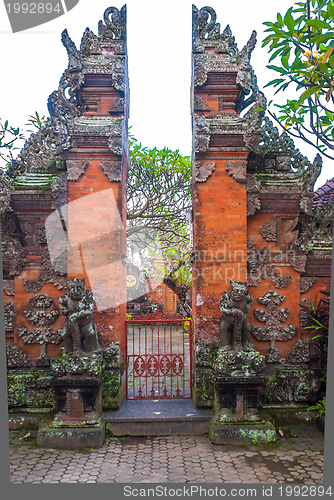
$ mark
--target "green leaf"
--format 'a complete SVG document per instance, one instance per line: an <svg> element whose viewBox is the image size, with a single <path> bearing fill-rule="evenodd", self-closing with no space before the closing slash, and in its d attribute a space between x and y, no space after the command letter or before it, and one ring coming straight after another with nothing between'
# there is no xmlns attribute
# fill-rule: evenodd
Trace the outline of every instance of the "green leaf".
<svg viewBox="0 0 334 500"><path fill-rule="evenodd" d="M300 104L310 97L312 95L318 92L322 89L322 87L321 85L317 85L310 88L309 88L303 92L298 101L299 105Z"/></svg>

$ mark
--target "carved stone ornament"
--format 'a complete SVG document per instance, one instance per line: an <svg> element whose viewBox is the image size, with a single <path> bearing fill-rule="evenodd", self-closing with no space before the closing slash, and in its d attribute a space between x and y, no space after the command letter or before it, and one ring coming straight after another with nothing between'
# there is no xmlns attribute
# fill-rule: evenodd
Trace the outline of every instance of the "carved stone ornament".
<svg viewBox="0 0 334 500"><path fill-rule="evenodd" d="M196 160L195 163L195 178L196 182L204 182L211 176L215 169L215 162L213 161L202 161Z"/></svg>
<svg viewBox="0 0 334 500"><path fill-rule="evenodd" d="M101 161L100 166L102 170L109 180L111 182L119 182L121 179L121 172L122 166L121 162Z"/></svg>
<svg viewBox="0 0 334 500"><path fill-rule="evenodd" d="M207 69L205 63L204 56L201 54L194 54L193 60L194 82L194 87L198 87L204 85L207 79L208 75Z"/></svg>
<svg viewBox="0 0 334 500"><path fill-rule="evenodd" d="M197 339L195 345L195 352L196 366L207 367L211 367L213 362L212 350L210 347L209 342L205 339Z"/></svg>
<svg viewBox="0 0 334 500"><path fill-rule="evenodd" d="M310 241L316 245L314 246L327 247L327 246L332 247L333 241L333 232L334 210L334 205L329 203L320 208L316 208L312 211L312 215L308 217L307 226L308 231L310 235Z"/></svg>
<svg viewBox="0 0 334 500"><path fill-rule="evenodd" d="M254 215L258 209L259 210L261 206L260 201L260 182L256 180L254 176L248 173L246 177L247 191L247 216Z"/></svg>
<svg viewBox="0 0 334 500"><path fill-rule="evenodd" d="M291 265L296 271L300 273L305 271L305 268L307 260L307 254L309 251L307 244L307 240L306 235L301 235L288 247L287 252L287 256L288 260Z"/></svg>
<svg viewBox="0 0 334 500"><path fill-rule="evenodd" d="M15 292L15 285L14 280L3 280L3 287L6 294L10 296L14 296Z"/></svg>
<svg viewBox="0 0 334 500"><path fill-rule="evenodd" d="M322 168L322 160L321 155L317 154L313 163L307 169L304 173L303 178L303 182L300 201L300 207L303 212L310 215L312 214L313 203L314 193L314 187L315 183L321 172Z"/></svg>
<svg viewBox="0 0 334 500"><path fill-rule="evenodd" d="M70 181L78 181L83 175L85 171L90 165L91 164L87 161L77 160L68 160L66 161L67 169L67 179Z"/></svg>
<svg viewBox="0 0 334 500"><path fill-rule="evenodd" d="M118 342L111 342L103 351L103 367L106 369L119 368L121 364L121 354L120 347Z"/></svg>
<svg viewBox="0 0 334 500"><path fill-rule="evenodd" d="M41 289L43 285L44 284L42 280L39 279L35 280L27 280L23 279L23 285L25 290L29 293L35 293L41 290Z"/></svg>
<svg viewBox="0 0 334 500"><path fill-rule="evenodd" d="M4 306L4 313L5 327L5 331L6 333L14 330L14 306L13 302L7 302Z"/></svg>
<svg viewBox="0 0 334 500"><path fill-rule="evenodd" d="M257 299L260 304L264 305L268 308L265 310L254 309L253 312L256 319L261 322L265 322L265 329L256 326L252 326L251 331L255 338L260 341L269 341L273 340L278 341L284 341L292 339L296 334L296 327L291 324L284 328L282 327L280 323L284 323L287 319L289 314L289 308L283 308L278 310L277 307L285 300L285 296L278 295L276 291L270 290L264 296Z"/></svg>
<svg viewBox="0 0 334 500"><path fill-rule="evenodd" d="M253 298L247 289L247 284L239 281L231 281L229 293L224 292L220 300L220 310L222 314L219 325L220 345L224 348L238 352L242 351L247 347L250 330L250 326L247 316L253 302Z"/></svg>
<svg viewBox="0 0 334 500"><path fill-rule="evenodd" d="M117 98L110 106L108 110L109 113L112 114L124 113L124 109L125 103L124 98Z"/></svg>
<svg viewBox="0 0 334 500"><path fill-rule="evenodd" d="M228 175L232 176L235 181L242 183L246 183L246 168L247 164L245 160L235 160L231 161L227 160L226 163L226 171L230 174Z"/></svg>
<svg viewBox="0 0 334 500"><path fill-rule="evenodd" d="M267 363L281 363L282 359L276 346L270 346L265 357L266 364Z"/></svg>
<svg viewBox="0 0 334 500"><path fill-rule="evenodd" d="M320 388L320 381L316 376L315 372L304 366L292 366L280 365L276 370L275 377L268 382L266 390L266 399L271 402L305 402L314 401Z"/></svg>
<svg viewBox="0 0 334 500"><path fill-rule="evenodd" d="M49 253L47 248L42 250L41 260L42 264L39 279L44 283L50 283L54 286L58 288L59 290L65 288L66 284L66 276L65 278L67 264L66 263L66 254L61 255L55 264L54 268L52 264L50 258Z"/></svg>
<svg viewBox="0 0 334 500"><path fill-rule="evenodd" d="M95 304L94 299L90 291L86 291L86 283L84 279L80 281L76 277L72 281L67 283L67 294L59 298L59 303L63 314L66 318L64 339L67 352L80 357L85 353L90 353L98 349L99 345L93 313L93 309Z"/></svg>
<svg viewBox="0 0 334 500"><path fill-rule="evenodd" d="M67 174L65 173L64 173L60 175L52 182L51 187L52 196L54 200L55 209L60 209L63 205L67 204L68 188Z"/></svg>
<svg viewBox="0 0 334 500"><path fill-rule="evenodd" d="M252 241L248 241L247 260L247 266L248 286L256 286L264 279L268 279L273 283L275 287L280 289L287 288L291 282L291 275L283 276L276 272L276 264L269 264L270 256L271 253L268 247L265 247L260 251L256 244Z"/></svg>
<svg viewBox="0 0 334 500"><path fill-rule="evenodd" d="M102 40L126 40L126 4L119 10L114 7L110 7L105 10L103 17L104 22L99 20L98 31L99 37Z"/></svg>
<svg viewBox="0 0 334 500"><path fill-rule="evenodd" d="M25 249L18 240L10 239L6 241L6 250L4 254L4 263L8 262L9 266L9 276L18 276L24 268L26 264L27 251Z"/></svg>
<svg viewBox="0 0 334 500"><path fill-rule="evenodd" d="M195 152L204 152L208 150L210 139L210 131L209 126L204 116L194 115L195 127Z"/></svg>
<svg viewBox="0 0 334 500"><path fill-rule="evenodd" d="M20 368L28 368L31 366L31 362L27 356L27 355L23 353L21 349L14 345L7 345L6 348L7 368L11 369Z"/></svg>
<svg viewBox="0 0 334 500"><path fill-rule="evenodd" d="M0 214L4 213L8 211L12 210L10 205L11 197L11 186L10 181L0 170Z"/></svg>
<svg viewBox="0 0 334 500"><path fill-rule="evenodd" d="M240 84L244 90L248 88L251 90L242 92L241 96L236 105L236 110L239 114L252 104L254 105L248 110L244 116L247 124L246 130L244 136L245 145L250 152L259 153L259 146L262 130L262 122L266 107L267 107L267 101L263 93L258 89L256 77L250 65L248 63L246 71L239 71L237 81L239 80ZM247 76L240 82L240 74ZM250 94L250 96L245 99L244 96Z"/></svg>
<svg viewBox="0 0 334 500"><path fill-rule="evenodd" d="M192 21L193 41L193 45L196 41L205 40L217 40L221 38L220 29L220 24L216 22L216 12L210 7L204 7L199 10L193 4L192 13Z"/></svg>
<svg viewBox="0 0 334 500"><path fill-rule="evenodd" d="M300 364L309 362L310 360L310 348L309 341L307 340L298 340L296 344L293 347L290 353L286 359L285 357L285 361L292 363Z"/></svg>
<svg viewBox="0 0 334 500"><path fill-rule="evenodd" d="M266 241L275 242L277 241L277 232L276 221L272 221L264 224L260 229L260 233L262 236Z"/></svg>
<svg viewBox="0 0 334 500"><path fill-rule="evenodd" d="M301 277L300 280L300 293L304 293L310 289L312 287L316 280L316 278L306 277Z"/></svg>
<svg viewBox="0 0 334 500"><path fill-rule="evenodd" d="M41 244L47 244L47 240L45 227L44 224L43 225L39 225L38 230L38 242Z"/></svg>
<svg viewBox="0 0 334 500"><path fill-rule="evenodd" d="M18 336L22 339L25 344L41 344L41 356L47 357L47 344L58 344L62 341L63 335L62 329L54 330L49 326L57 320L59 316L59 310L51 307L53 307L53 299L44 294L40 294L27 300L36 311L30 309L24 310L24 315L26 318L35 328L31 330L24 326L18 328ZM52 308L51 310L47 311L48 308Z"/></svg>
<svg viewBox="0 0 334 500"><path fill-rule="evenodd" d="M281 133L273 124L271 120L267 117L263 117L262 130L259 147L260 154L266 159L271 160L266 166L270 167L271 170L280 170L280 160L277 161L276 157L283 158L284 165L288 165L290 173L291 172L302 175L310 164L309 160L304 156L300 152L289 135L285 132Z"/></svg>
<svg viewBox="0 0 334 500"><path fill-rule="evenodd" d="M197 95L195 95L194 98L194 111L211 111L211 109L207 102L204 99Z"/></svg>
<svg viewBox="0 0 334 500"><path fill-rule="evenodd" d="M114 119L110 127L110 133L108 141L108 146L110 150L114 153L118 155L122 155L122 143L123 123L123 119Z"/></svg>
<svg viewBox="0 0 334 500"><path fill-rule="evenodd" d="M298 237L300 231L296 228L299 221L298 217L294 218L296 219L291 219L284 221L283 225L282 238L282 243L285 244L290 245L296 241Z"/></svg>

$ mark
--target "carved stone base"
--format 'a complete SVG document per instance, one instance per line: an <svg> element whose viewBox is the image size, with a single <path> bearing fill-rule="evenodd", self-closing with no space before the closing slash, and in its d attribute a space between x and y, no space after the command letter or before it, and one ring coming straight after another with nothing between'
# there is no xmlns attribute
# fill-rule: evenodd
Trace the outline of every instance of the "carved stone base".
<svg viewBox="0 0 334 500"><path fill-rule="evenodd" d="M224 423L216 422L215 419L209 424L209 434L211 441L215 444L253 444L275 442L277 438L276 432L274 426L268 422L264 421L253 423L250 422L241 424L242 423Z"/></svg>
<svg viewBox="0 0 334 500"><path fill-rule="evenodd" d="M37 445L41 447L48 447L60 449L68 449L72 450L77 449L84 449L97 448L102 446L105 438L105 425L101 422L100 422L94 426L86 427L83 426L79 427L67 427L55 428L51 427L51 423L43 421L40 425L37 434Z"/></svg>

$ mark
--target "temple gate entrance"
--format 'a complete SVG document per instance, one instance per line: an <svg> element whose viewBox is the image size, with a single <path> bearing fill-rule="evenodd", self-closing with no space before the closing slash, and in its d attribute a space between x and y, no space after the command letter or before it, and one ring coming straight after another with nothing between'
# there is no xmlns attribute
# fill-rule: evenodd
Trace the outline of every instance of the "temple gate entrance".
<svg viewBox="0 0 334 500"><path fill-rule="evenodd" d="M191 359L192 321L181 316L171 316L167 314L149 314L126 321L126 367L127 371L126 378L127 399L158 399L191 398Z"/></svg>

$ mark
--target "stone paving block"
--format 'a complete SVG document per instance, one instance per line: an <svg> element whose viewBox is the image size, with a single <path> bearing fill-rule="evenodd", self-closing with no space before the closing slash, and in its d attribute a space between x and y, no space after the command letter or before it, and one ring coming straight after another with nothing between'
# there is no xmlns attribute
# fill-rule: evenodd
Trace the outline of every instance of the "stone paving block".
<svg viewBox="0 0 334 500"><path fill-rule="evenodd" d="M45 449L32 449L31 446L12 443L10 448L11 476L11 483L86 483L90 482L123 483L131 482L146 483L154 482L203 483L259 483L263 482L280 483L297 483L322 484L322 459L323 435L319 430L311 428L299 430L294 431L298 438L281 438L274 447L238 446L213 445L206 437L169 436L164 438L128 438L124 440L109 437L103 446L103 450L94 450L90 452L49 450Z"/></svg>

